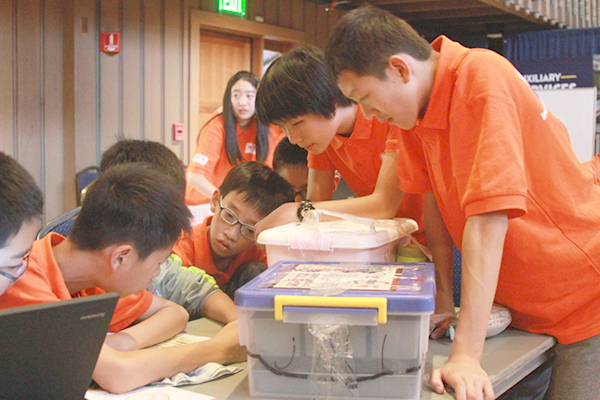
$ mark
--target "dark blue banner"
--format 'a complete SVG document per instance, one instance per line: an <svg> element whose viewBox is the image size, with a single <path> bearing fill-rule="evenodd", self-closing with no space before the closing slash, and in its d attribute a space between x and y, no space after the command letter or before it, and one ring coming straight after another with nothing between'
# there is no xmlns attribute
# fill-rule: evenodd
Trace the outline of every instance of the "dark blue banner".
<svg viewBox="0 0 600 400"><path fill-rule="evenodd" d="M513 63L529 83L533 89L570 89L578 87L594 87L593 72L593 64L592 55L588 56L564 59L546 59L531 61L513 61Z"/></svg>

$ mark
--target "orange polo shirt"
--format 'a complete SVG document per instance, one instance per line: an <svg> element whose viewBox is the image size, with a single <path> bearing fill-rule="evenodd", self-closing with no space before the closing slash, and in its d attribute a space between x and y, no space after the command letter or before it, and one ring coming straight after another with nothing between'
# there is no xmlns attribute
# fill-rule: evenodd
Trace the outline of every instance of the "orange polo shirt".
<svg viewBox="0 0 600 400"><path fill-rule="evenodd" d="M201 130L197 148L188 166L187 171L203 175L214 185L218 188L222 183L226 175L234 166L228 160L225 144L225 133L222 115L220 114L210 120ZM240 126L236 124L236 132L239 148L244 161L256 161L256 138L258 126L255 116L246 130L242 130ZM279 127L271 125L268 138L269 146L267 157L264 162L267 166L272 167L273 152L278 142L285 136ZM195 205L209 203L210 198L203 195L187 184L185 201L187 205Z"/></svg>
<svg viewBox="0 0 600 400"><path fill-rule="evenodd" d="M215 266L210 246L207 228L210 226L213 216L208 216L203 223L197 225L192 228L192 234L183 236L180 238L173 248L173 252L181 258L183 266L195 266L203 270L208 274L214 277L218 285L222 287L230 280L237 269L246 262L250 261L254 261L266 263L266 254L257 247L253 246L236 257L225 271L219 271Z"/></svg>
<svg viewBox="0 0 600 400"><path fill-rule="evenodd" d="M497 211L506 211L510 217L495 300L511 309L514 327L533 332L553 335L566 344L582 340L600 334L600 189L593 181L595 177L578 160L572 149L568 134L562 123L553 115L509 62L494 52L481 49L468 49L442 36L431 44L440 55L431 97L423 119L410 131L399 136L399 142L405 142L405 157L399 157L399 176L402 188L408 192L423 193L432 186L450 234L460 249L466 217Z"/></svg>
<svg viewBox="0 0 600 400"><path fill-rule="evenodd" d="M316 155L309 152L308 157L308 168L319 170L338 171L351 190L359 196L367 196L374 192L377 180L382 163L382 155L386 152L396 152L397 136L400 130L386 123L382 123L376 120L367 120L360 108L357 113L354 128L350 136L346 137L339 135L335 135L331 143L323 153ZM410 194L406 193L397 212L395 217L405 217L413 219L419 224L420 230L415 235L420 241L424 240L422 216L424 196L420 194Z"/></svg>
<svg viewBox="0 0 600 400"><path fill-rule="evenodd" d="M31 250L28 267L25 273L4 295L0 301L0 309L71 299L75 297L82 297L106 293L101 288L92 288L79 292L72 296L67 287L62 273L55 259L52 248L66 239L57 233L51 232L43 238L34 242ZM153 298L152 294L145 290L139 294L127 296L119 299L109 328L109 332L117 332L126 328L134 322L149 309Z"/></svg>

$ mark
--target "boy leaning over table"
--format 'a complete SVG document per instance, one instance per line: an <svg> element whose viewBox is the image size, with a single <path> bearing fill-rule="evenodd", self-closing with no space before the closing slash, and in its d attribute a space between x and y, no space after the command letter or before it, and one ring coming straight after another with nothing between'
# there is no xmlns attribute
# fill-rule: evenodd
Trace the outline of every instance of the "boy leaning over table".
<svg viewBox="0 0 600 400"><path fill-rule="evenodd" d="M600 390L599 370L600 348L600 191L589 168L583 167L573 152L566 128L545 106L510 62L490 50L466 48L443 36L429 44L406 22L380 9L367 7L348 12L335 29L326 51L326 62L331 75L346 96L358 102L367 117L389 122L403 129L399 137L398 175L402 189L409 193L423 193L433 189L444 222L462 254L462 289L460 318L447 364L432 373L431 383L436 391L443 392L445 382L454 389L457 399L492 399L494 395L490 380L480 364L491 306L494 300L510 309L514 328L555 336L559 342L547 397L551 399L596 399Z"/></svg>
<svg viewBox="0 0 600 400"><path fill-rule="evenodd" d="M159 172L140 164L128 164L108 169L90 186L78 217L67 238L52 232L34 243L29 258L29 267L21 279L6 292L0 303L1 308L56 301L108 292L117 292L120 296L109 330L115 334L107 336L92 377L103 389L116 393L126 392L155 381L183 372L189 372L209 362L225 364L244 360L246 355L244 348L239 345L237 321L227 324L212 338L206 341L170 348L146 348L163 341L184 330L188 320L188 314L181 306L151 294L145 290L160 270L160 266L171 254L171 248L182 232L190 230L190 213L184 202L183 192Z"/></svg>

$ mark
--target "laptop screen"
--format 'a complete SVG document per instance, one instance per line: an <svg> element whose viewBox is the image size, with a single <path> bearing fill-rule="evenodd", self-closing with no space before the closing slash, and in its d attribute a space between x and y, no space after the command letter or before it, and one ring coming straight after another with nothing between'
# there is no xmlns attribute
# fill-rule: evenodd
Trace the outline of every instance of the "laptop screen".
<svg viewBox="0 0 600 400"><path fill-rule="evenodd" d="M83 399L90 383L92 374L118 299L118 294L111 293L61 301L0 310L0 399Z"/></svg>

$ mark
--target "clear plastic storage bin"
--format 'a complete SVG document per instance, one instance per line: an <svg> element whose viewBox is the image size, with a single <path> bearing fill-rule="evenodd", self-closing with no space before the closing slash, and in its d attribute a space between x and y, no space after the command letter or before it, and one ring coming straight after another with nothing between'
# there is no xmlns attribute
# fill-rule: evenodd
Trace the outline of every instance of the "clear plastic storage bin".
<svg viewBox="0 0 600 400"><path fill-rule="evenodd" d="M421 382L428 344L429 317L434 311L435 282L433 265L428 263L401 264L397 263L321 263L283 262L275 265L238 290L234 296L238 313L241 344L248 348L249 383L251 396L282 398L345 398L358 396L362 399L420 399Z"/></svg>
<svg viewBox="0 0 600 400"><path fill-rule="evenodd" d="M303 222L291 223L261 232L257 239L257 243L265 245L266 249L268 265L272 266L281 261L307 261L330 262L350 261L357 262L392 262L396 260L396 250L402 239L418 229L418 224L412 219L377 220L357 217L347 214L330 213L320 210L309 212ZM335 215L339 219L327 221L320 221L323 215Z"/></svg>

